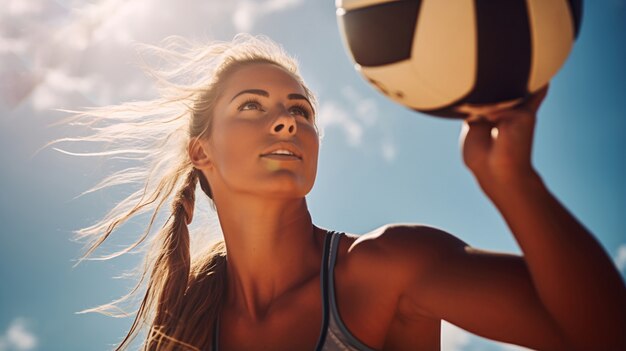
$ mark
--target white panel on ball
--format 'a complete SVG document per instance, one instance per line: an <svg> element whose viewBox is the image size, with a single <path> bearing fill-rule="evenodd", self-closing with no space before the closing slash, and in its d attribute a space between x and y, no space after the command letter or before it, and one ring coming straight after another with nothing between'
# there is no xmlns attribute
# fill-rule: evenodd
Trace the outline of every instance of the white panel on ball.
<svg viewBox="0 0 626 351"><path fill-rule="evenodd" d="M567 2L562 0L527 0L531 33L532 56L531 69L528 84L528 90L532 92L536 91L545 85L556 73L562 66L570 52L574 42L574 25Z"/></svg>
<svg viewBox="0 0 626 351"><path fill-rule="evenodd" d="M407 60L387 65L375 67L364 67L356 65L357 70L361 72L375 86L389 98L399 103L414 108L430 109L439 107L446 101L448 101L448 97L439 95L429 84L424 84L424 81L415 70L413 65L410 60Z"/></svg>
<svg viewBox="0 0 626 351"><path fill-rule="evenodd" d="M474 0L423 0L421 6L412 48L411 59L419 78L414 84L422 86L426 89L431 89L437 98L429 101L427 105L414 106L414 108L434 109L450 104L463 97L473 88L476 77L477 54L476 31Z"/></svg>

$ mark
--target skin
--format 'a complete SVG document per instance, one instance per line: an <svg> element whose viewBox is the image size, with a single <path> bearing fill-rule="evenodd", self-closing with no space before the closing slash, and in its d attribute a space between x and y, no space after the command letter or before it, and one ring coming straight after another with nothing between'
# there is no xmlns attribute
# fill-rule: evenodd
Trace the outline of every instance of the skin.
<svg viewBox="0 0 626 351"><path fill-rule="evenodd" d="M589 232L550 193L531 163L531 151L537 110L546 94L545 88L522 105L511 109L492 111L482 118L472 118L465 122L461 135L463 159L486 195L500 211L523 252L523 256L483 251L469 246L451 234L430 227L405 224L388 225L363 235L348 235L341 239L335 273L336 296L343 321L355 337L371 348L389 350L438 350L440 346L440 320L444 319L478 335L542 350L626 350L624 332L626 328L626 288L608 256ZM228 252L228 282L225 304L221 313L220 348L227 350L276 350L313 349L318 338L322 319L319 273L325 229L313 225L305 198L315 180L319 143L314 123L313 110L306 100L288 98L289 94L306 95L302 86L284 69L268 64L252 64L239 69L227 79L214 111L213 128L209 137L190 141L189 154L195 167L202 171L211 185ZM302 156L300 160L274 160L259 156L279 142L290 143ZM264 90L268 97L252 93L236 94L249 89ZM245 103L251 97L258 101Z"/></svg>

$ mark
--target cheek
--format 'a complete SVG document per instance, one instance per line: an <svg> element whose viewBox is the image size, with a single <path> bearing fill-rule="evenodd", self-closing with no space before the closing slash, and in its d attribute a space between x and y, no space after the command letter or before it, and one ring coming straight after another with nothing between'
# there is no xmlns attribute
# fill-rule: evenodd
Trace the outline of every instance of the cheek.
<svg viewBox="0 0 626 351"><path fill-rule="evenodd" d="M258 136L253 126L242 123L232 123L227 125L223 125L214 130L212 147L213 151L215 167L219 170L227 171L239 169L248 165L258 157L256 148L259 144L257 140Z"/></svg>
<svg viewBox="0 0 626 351"><path fill-rule="evenodd" d="M314 125L310 124L307 124L302 126L300 130L304 140L313 147L317 150L319 149L319 145L320 141L318 131Z"/></svg>
<svg viewBox="0 0 626 351"><path fill-rule="evenodd" d="M307 153L310 159L309 165L309 172L315 174L317 170L318 159L319 151L319 136L315 127L311 125L307 125L301 129L303 137L302 138L306 148Z"/></svg>

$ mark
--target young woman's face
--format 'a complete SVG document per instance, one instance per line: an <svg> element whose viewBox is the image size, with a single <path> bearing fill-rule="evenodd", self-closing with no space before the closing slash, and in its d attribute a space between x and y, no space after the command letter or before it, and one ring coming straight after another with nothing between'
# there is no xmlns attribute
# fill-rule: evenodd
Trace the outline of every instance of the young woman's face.
<svg viewBox="0 0 626 351"><path fill-rule="evenodd" d="M238 69L227 78L220 97L217 101L213 113L212 130L207 142L211 166L207 175L215 194L221 190L214 188L221 186L233 191L284 197L303 197L311 190L316 176L319 142L315 121L314 111L304 89L292 75L282 68L275 65L264 63L245 65Z"/></svg>

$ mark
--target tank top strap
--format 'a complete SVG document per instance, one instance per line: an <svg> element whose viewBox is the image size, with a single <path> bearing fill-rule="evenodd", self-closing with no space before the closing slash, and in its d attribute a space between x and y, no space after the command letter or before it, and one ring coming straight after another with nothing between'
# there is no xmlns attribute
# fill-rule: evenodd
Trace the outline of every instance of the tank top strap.
<svg viewBox="0 0 626 351"><path fill-rule="evenodd" d="M321 328L317 344L315 348L316 351L321 351L324 345L328 329L329 317L329 268L331 267L332 253L332 245L336 238L339 234L332 231L328 231L325 236L323 253L321 262L320 275L320 279L322 303L322 319Z"/></svg>
<svg viewBox="0 0 626 351"><path fill-rule="evenodd" d="M335 286L334 270L337 258L340 239L343 233L335 233L331 246L329 261L328 274L329 287L328 292L329 307L330 313L329 320L328 333L329 337L323 350L327 350L366 351L376 351L363 343L352 334L344 323L340 315L337 305Z"/></svg>

